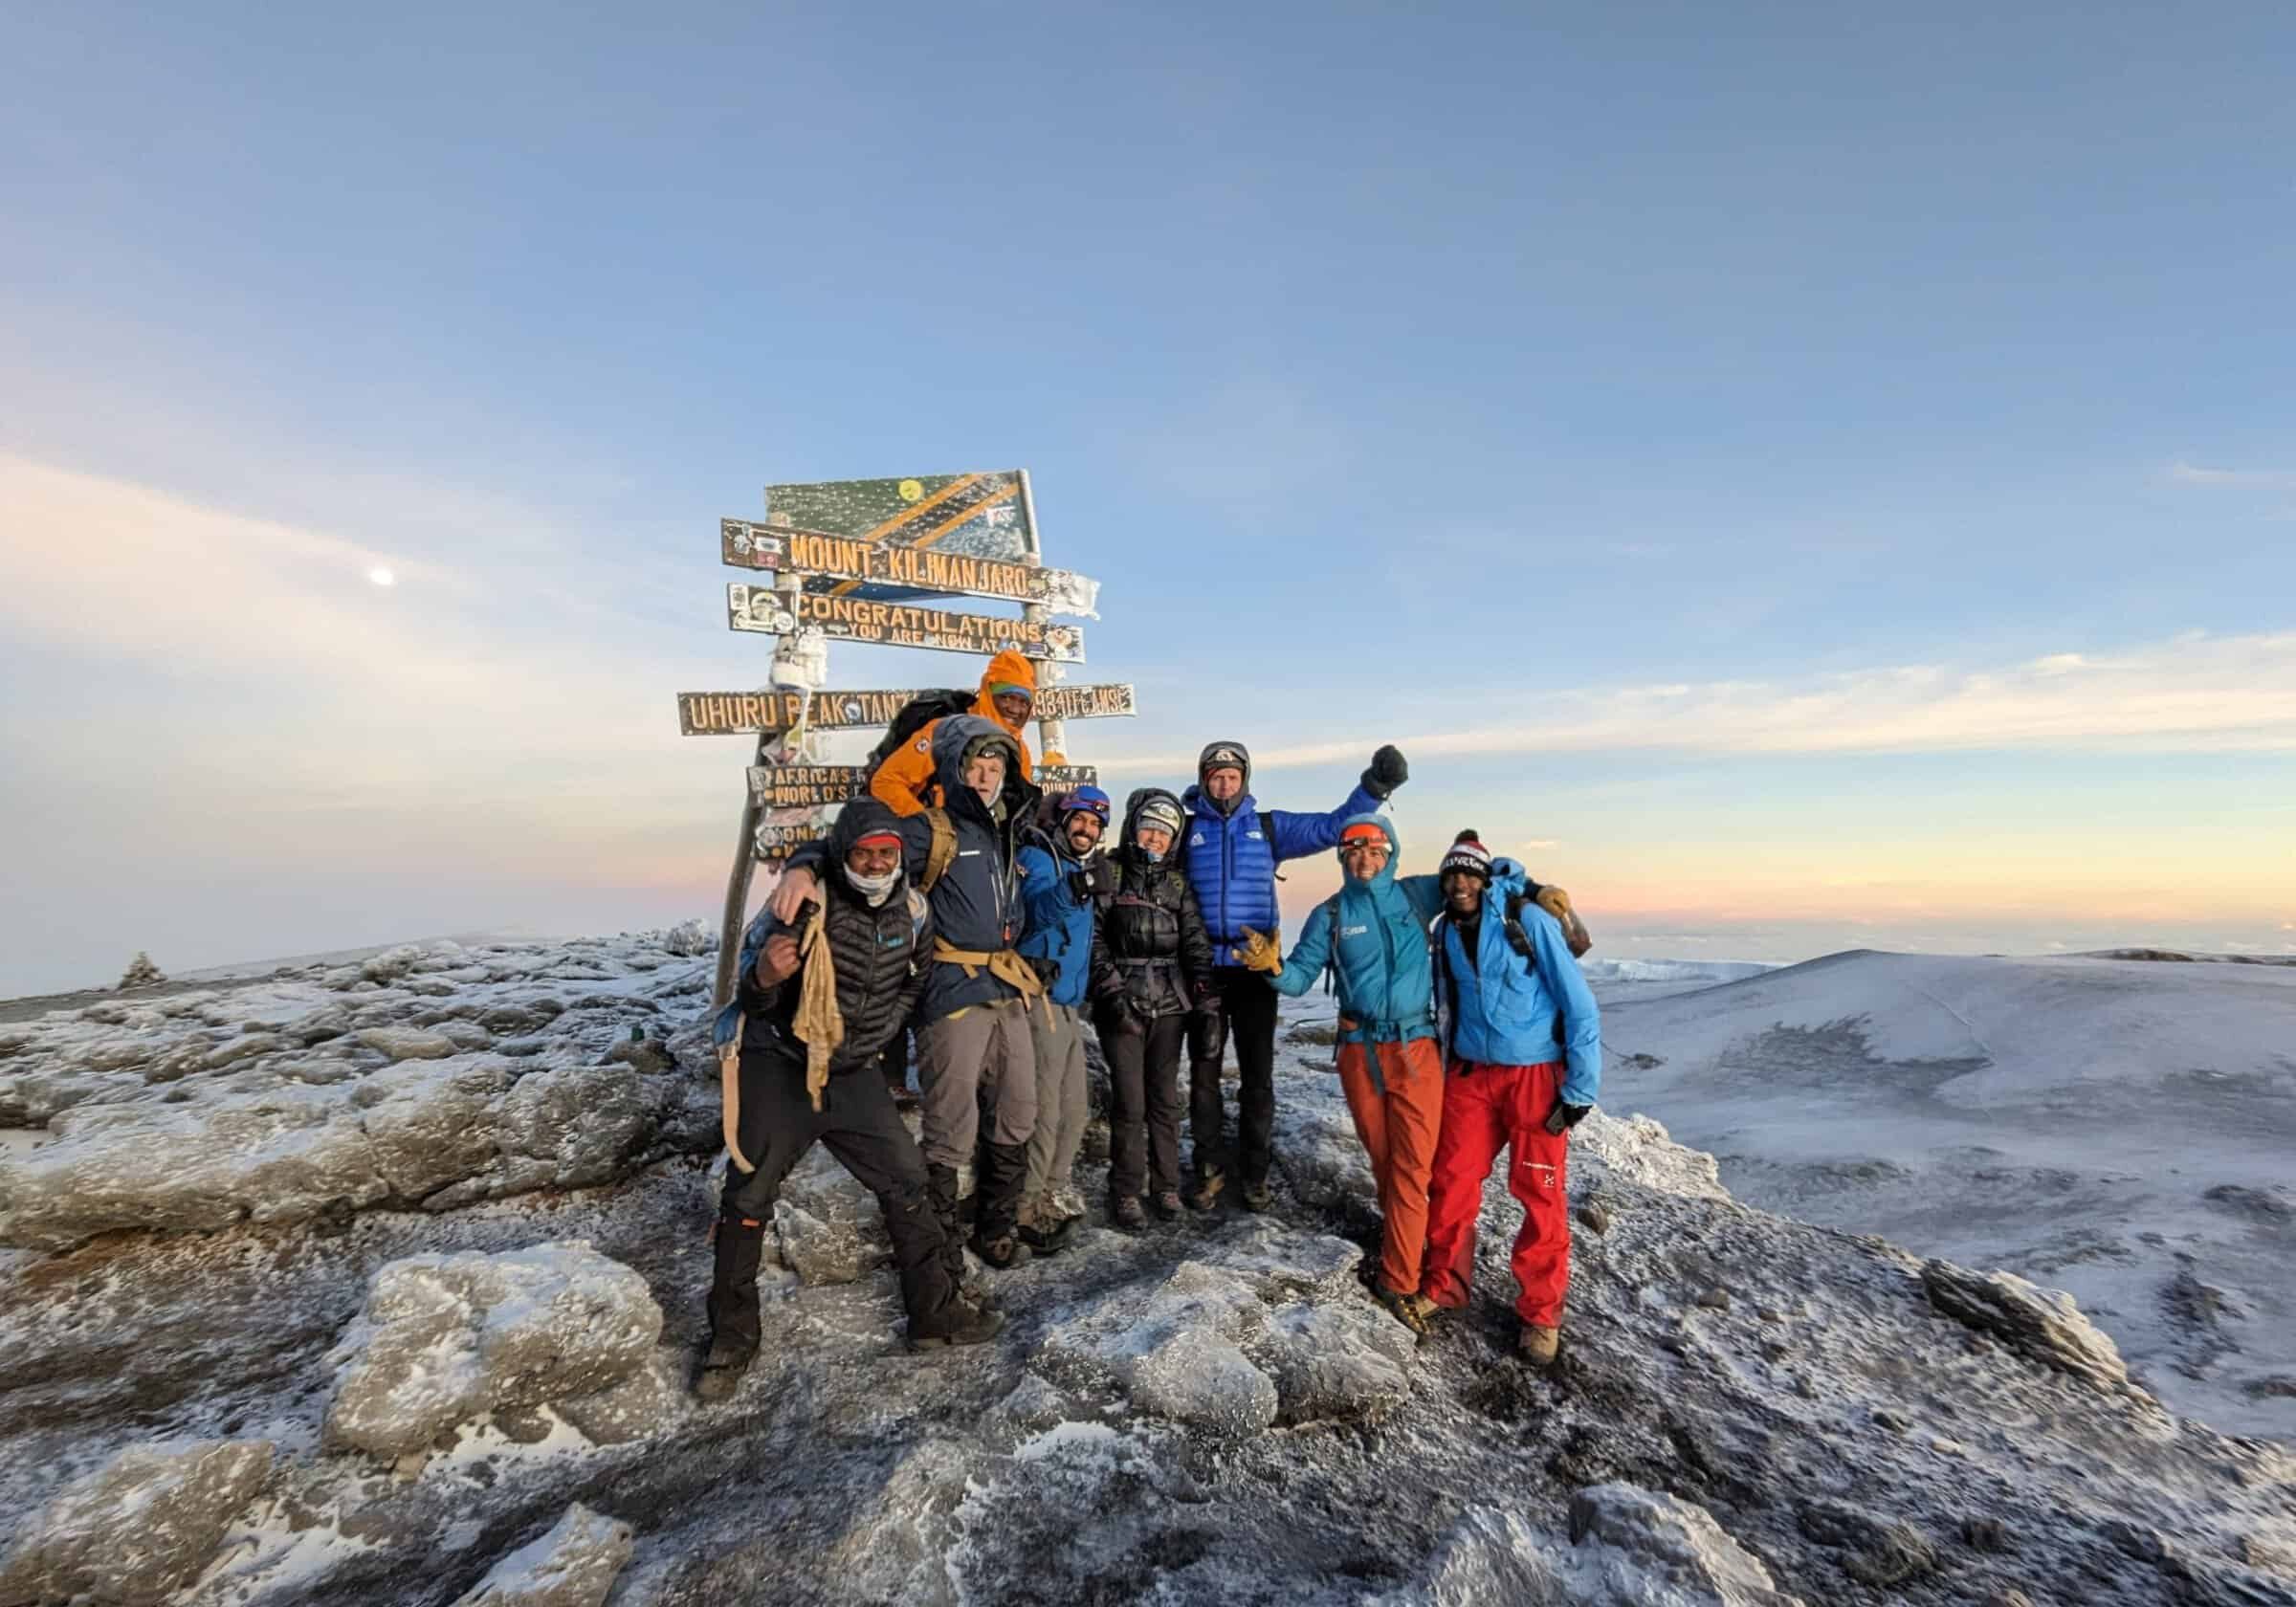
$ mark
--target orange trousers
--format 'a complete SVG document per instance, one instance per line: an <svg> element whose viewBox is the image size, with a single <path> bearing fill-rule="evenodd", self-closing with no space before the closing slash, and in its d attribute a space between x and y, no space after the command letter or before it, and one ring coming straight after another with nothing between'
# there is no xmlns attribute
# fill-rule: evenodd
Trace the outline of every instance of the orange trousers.
<svg viewBox="0 0 2296 1607"><path fill-rule="evenodd" d="M1371 1162L1384 1222L1380 1282L1389 1290L1414 1294L1420 1288L1428 1220L1428 1188L1439 1137L1445 1090L1442 1059L1436 1042L1430 1038L1402 1043L1343 1044L1337 1050L1338 1072L1356 1128Z"/></svg>

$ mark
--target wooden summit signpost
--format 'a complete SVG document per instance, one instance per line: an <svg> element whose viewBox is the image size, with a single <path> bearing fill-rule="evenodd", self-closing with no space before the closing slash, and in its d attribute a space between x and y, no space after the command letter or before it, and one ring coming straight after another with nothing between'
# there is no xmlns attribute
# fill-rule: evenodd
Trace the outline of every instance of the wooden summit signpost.
<svg viewBox="0 0 2296 1607"><path fill-rule="evenodd" d="M834 639L982 654L1015 648L1037 665L1039 689L1033 711L1046 761L1035 768L1038 784L1056 788L1097 782L1093 767L1065 763L1065 719L1132 715L1135 691L1129 684L1063 686L1058 666L1084 660L1082 629L1051 621L1054 613L1096 618L1097 582L1043 565L1028 475L1016 472L767 486L765 521L720 520L720 558L728 566L770 575L771 583L728 583L728 628L777 639L769 689L678 693L681 734L755 736L756 745L721 930L716 993L719 1005L731 996L752 871L826 834L839 806L867 789L867 766L810 762L813 733L885 727L916 693L913 691L825 691L828 642ZM916 605L912 598L980 597L1022 605L1018 619Z"/></svg>
<svg viewBox="0 0 2296 1607"><path fill-rule="evenodd" d="M796 728L802 717L811 731L870 729L887 727L902 708L919 694L918 689L857 691L818 691L808 694L803 692L780 690L683 693L677 694L681 734L691 736L781 734ZM1129 683L1041 686L1032 711L1035 717L1049 721L1131 715L1136 712L1134 689Z"/></svg>

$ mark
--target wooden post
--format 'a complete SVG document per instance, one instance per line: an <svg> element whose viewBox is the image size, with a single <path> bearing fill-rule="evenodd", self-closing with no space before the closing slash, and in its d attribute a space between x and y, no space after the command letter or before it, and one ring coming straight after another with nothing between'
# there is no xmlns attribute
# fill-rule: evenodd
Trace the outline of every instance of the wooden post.
<svg viewBox="0 0 2296 1607"><path fill-rule="evenodd" d="M713 995L713 1011L722 1009L734 997L738 960L756 860L755 834L762 816L762 807L749 797L746 783L737 848L723 907L720 938ZM760 734L753 763L766 763L770 740L765 733Z"/></svg>
<svg viewBox="0 0 2296 1607"><path fill-rule="evenodd" d="M1027 539L1025 560L1030 566L1041 566L1041 539L1038 533L1029 473L1026 469L1019 471L1020 493ZM1057 719L1039 719L1040 740L1038 758L1041 762L1050 755L1065 759L1065 722ZM1029 603L1023 605L1024 620L1040 625L1050 619L1050 610L1042 604ZM1047 660L1034 660L1041 693L1048 674L1054 672Z"/></svg>

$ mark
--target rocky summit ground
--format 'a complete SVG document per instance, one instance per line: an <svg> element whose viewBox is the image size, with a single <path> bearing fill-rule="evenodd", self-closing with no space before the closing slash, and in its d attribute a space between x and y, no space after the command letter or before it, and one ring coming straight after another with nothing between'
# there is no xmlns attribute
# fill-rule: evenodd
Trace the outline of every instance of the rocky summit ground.
<svg viewBox="0 0 2296 1607"><path fill-rule="evenodd" d="M763 1355L730 1403L697 1409L683 1391L699 1332L718 1116L704 1032L706 938L688 929L608 940L409 948L231 983L113 996L0 1025L0 1602L663 1604L761 1602L2296 1603L2296 1459L2167 1413L2070 1301L2011 1277L1747 1208L1721 1189L1713 1163L1644 1118L1590 1117L1572 1147L1578 1265L1563 1358L1545 1376L1513 1361L1504 1257L1517 1212L1495 1182L1487 1200L1479 1305L1420 1346L1367 1301L1354 1273L1376 1230L1369 1178L1311 1024L1298 1016L1279 1074L1279 1179L1270 1214L1215 1213L1125 1237L1095 1223L1068 1253L982 1279L1012 1319L995 1344L920 1358L904 1352L873 1205L820 1156L796 1176L777 1215Z"/></svg>

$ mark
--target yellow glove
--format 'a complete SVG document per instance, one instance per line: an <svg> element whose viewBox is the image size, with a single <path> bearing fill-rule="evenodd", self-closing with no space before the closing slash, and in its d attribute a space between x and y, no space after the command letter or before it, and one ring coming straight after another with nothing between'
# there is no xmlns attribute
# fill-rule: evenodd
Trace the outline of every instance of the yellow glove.
<svg viewBox="0 0 2296 1607"><path fill-rule="evenodd" d="M1573 914L1573 907L1566 892L1558 886L1548 885L1542 887L1534 899L1538 906L1566 927L1570 924Z"/></svg>
<svg viewBox="0 0 2296 1607"><path fill-rule="evenodd" d="M1272 975L1283 970L1283 961L1278 939L1274 935L1262 934L1245 926L1243 930L1246 941L1240 947L1241 961L1246 968Z"/></svg>

